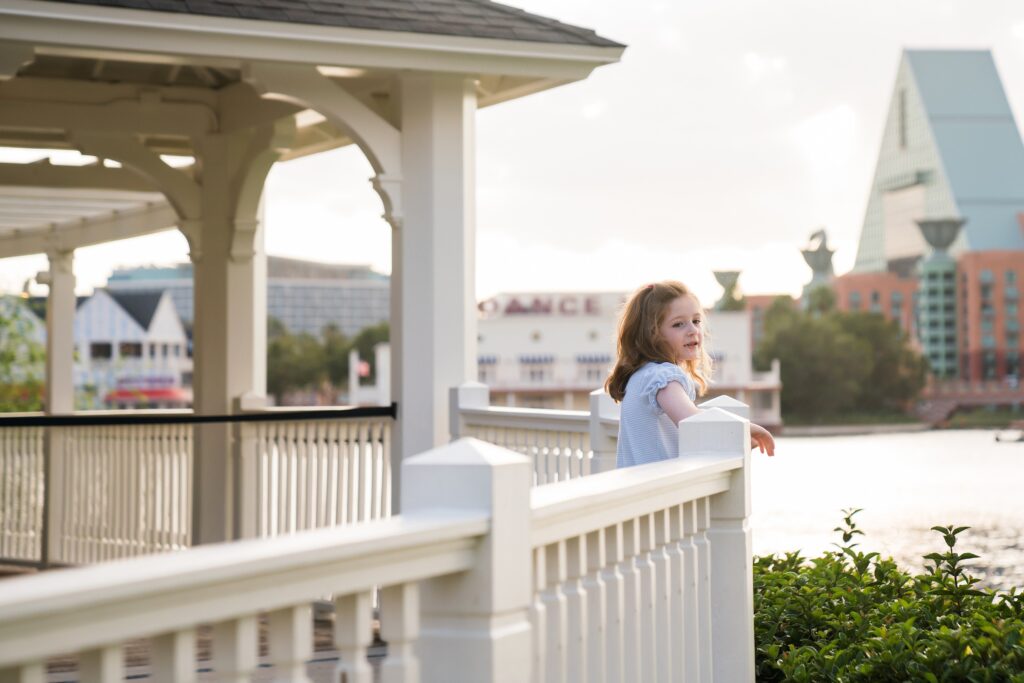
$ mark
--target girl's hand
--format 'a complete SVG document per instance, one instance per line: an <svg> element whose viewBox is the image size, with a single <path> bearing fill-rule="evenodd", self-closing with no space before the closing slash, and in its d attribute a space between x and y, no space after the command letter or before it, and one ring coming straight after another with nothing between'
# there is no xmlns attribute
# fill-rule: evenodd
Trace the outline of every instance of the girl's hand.
<svg viewBox="0 0 1024 683"><path fill-rule="evenodd" d="M751 441L751 448L758 448L761 453L766 453L770 456L774 456L774 447L775 445L773 436L764 428L754 423L750 423Z"/></svg>

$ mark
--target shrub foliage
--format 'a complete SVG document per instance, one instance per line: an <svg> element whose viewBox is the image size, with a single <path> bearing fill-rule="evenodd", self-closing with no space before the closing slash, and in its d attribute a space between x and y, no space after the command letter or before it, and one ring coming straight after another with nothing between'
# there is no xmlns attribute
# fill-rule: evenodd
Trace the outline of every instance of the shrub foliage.
<svg viewBox="0 0 1024 683"><path fill-rule="evenodd" d="M843 537L836 550L810 560L797 553L757 557L754 563L756 666L758 681L826 681L849 682L903 681L999 683L1024 683L1024 596L1014 590L1004 593L978 589L977 580L966 571L963 562L978 556L956 551L957 538L967 527L933 527L945 542L945 551L926 555L932 566L917 575L901 570L894 561L873 552L861 552L853 540L862 533L853 519L859 510L844 510L844 525L836 529Z"/></svg>

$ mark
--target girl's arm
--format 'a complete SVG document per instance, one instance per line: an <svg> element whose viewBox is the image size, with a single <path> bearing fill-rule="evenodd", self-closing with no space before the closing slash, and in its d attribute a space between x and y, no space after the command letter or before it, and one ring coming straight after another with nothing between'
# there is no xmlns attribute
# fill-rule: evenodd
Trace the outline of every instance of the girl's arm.
<svg viewBox="0 0 1024 683"><path fill-rule="evenodd" d="M751 434L752 448L759 448L760 452L765 453L770 456L774 456L774 439L770 432L759 425L750 422L750 430Z"/></svg>
<svg viewBox="0 0 1024 683"><path fill-rule="evenodd" d="M699 412L699 408L692 401L678 382L671 382L658 392L656 397L659 405L675 424ZM774 438L766 429L754 423L750 423L751 443L751 448L756 448L770 456L774 455Z"/></svg>
<svg viewBox="0 0 1024 683"><path fill-rule="evenodd" d="M659 391L656 397L658 403L661 408L675 424L699 412L697 407L687 394L680 383L672 381Z"/></svg>

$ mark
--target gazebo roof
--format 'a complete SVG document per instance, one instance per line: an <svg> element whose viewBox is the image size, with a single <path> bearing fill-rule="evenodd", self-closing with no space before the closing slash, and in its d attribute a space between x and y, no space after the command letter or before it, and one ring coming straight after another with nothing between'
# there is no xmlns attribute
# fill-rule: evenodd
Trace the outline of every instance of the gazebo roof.
<svg viewBox="0 0 1024 683"><path fill-rule="evenodd" d="M593 31L485 0L160 0L56 0L66 3L247 19L350 28L552 43L587 45L605 47L623 47L617 43L599 36Z"/></svg>
<svg viewBox="0 0 1024 683"><path fill-rule="evenodd" d="M279 152L283 161L351 144L350 130L293 98L262 98L251 85L255 73L268 65L312 68L382 128L399 129L399 78L414 73L460 74L473 79L477 107L485 107L586 78L595 67L619 61L624 46L584 29L486 0L3 0L0 4L0 146L80 151L96 159L76 169L51 163L44 157L25 164L0 159L0 257L60 251L154 232L176 226L180 217L150 179L117 164L94 145L112 135L143 148L140 153L194 159L196 138L215 128L222 132L275 122L293 122L294 132ZM180 168L177 182L192 182L196 169ZM79 129L94 133L83 141Z"/></svg>

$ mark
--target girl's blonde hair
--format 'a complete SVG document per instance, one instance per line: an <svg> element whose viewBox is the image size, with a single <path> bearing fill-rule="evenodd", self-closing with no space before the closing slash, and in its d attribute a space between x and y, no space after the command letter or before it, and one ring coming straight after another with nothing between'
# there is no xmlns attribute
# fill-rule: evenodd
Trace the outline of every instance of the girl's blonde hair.
<svg viewBox="0 0 1024 683"><path fill-rule="evenodd" d="M626 384L633 373L648 362L661 362L678 363L660 333L660 327L672 302L680 297L689 296L699 305L695 295L681 282L669 280L646 285L637 290L626 303L621 315L618 330L616 363L605 384L605 389L614 400L621 401L625 395ZM694 379L698 388L698 396L706 393L712 369L711 359L706 350L707 333L705 327L705 344L700 345L700 358L679 363Z"/></svg>

